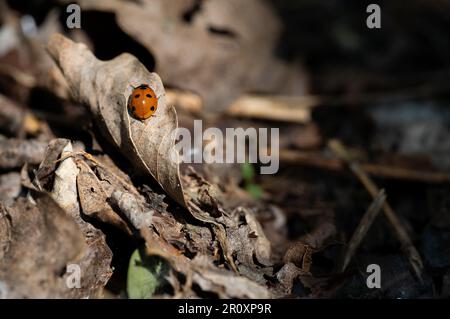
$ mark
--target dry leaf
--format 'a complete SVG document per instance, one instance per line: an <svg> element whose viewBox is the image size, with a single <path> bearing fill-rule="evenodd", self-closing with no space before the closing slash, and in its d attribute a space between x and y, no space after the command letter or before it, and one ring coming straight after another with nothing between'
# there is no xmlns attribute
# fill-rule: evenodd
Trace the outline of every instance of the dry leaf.
<svg viewBox="0 0 450 319"><path fill-rule="evenodd" d="M240 273L260 283L265 283L264 275L269 275L272 273L271 250L271 246L264 233L260 225L256 220L255 216L246 209L241 207L237 209L236 219L241 219L242 221L238 223L238 227L231 227L227 228L227 242L236 255L237 265Z"/></svg>
<svg viewBox="0 0 450 319"><path fill-rule="evenodd" d="M93 216L103 222L111 224L121 229L130 235L132 232L125 221L121 217L117 215L107 202L108 196L103 188L101 183L88 165L84 162L76 158L75 162L79 170L76 181L77 181L77 187L80 204L83 213L89 216Z"/></svg>
<svg viewBox="0 0 450 319"><path fill-rule="evenodd" d="M36 173L36 177L33 183L40 191L47 190L58 205L63 208L66 214L70 215L80 228L87 246L85 251L78 263L81 269L81 273L84 274L82 282L82 288L73 290L73 297L99 296L97 290L101 290L106 284L112 274L110 266L112 258L112 253L106 243L105 236L103 232L84 220L81 215L80 206L78 200L77 181L77 177L79 170L72 157L65 157L74 153L69 140L63 139L57 139L50 142L45 157Z"/></svg>
<svg viewBox="0 0 450 319"><path fill-rule="evenodd" d="M142 235L146 240L148 253L160 256L168 260L174 270L182 273L194 283L198 285L202 290L213 292L222 298L270 298L271 294L267 288L244 277L214 266L209 257L198 253L192 261L164 241L148 228L141 230Z"/></svg>
<svg viewBox="0 0 450 319"><path fill-rule="evenodd" d="M305 75L299 67L287 64L276 58L273 53L281 31L280 23L270 7L262 0L246 0L244 6L240 0L212 0L208 1L188 0L143 0L138 2L111 0L80 0L79 5L85 10L95 10L115 13L118 25L127 33L154 55L156 63L156 70L169 85L195 92L202 96L207 111L224 111L232 101L246 91L275 92L288 94L293 93L300 94L305 93Z"/></svg>
<svg viewBox="0 0 450 319"><path fill-rule="evenodd" d="M11 172L4 174L0 175L0 202L7 204L15 199L20 193L22 189L21 182L21 177L20 173L16 172Z"/></svg>
<svg viewBox="0 0 450 319"><path fill-rule="evenodd" d="M142 169L155 178L167 193L183 206L187 206L183 194L179 178L178 166L176 162L169 160L169 155L175 141L171 135L177 127L177 120L174 107L166 105L163 84L157 74L148 72L144 66L134 57L128 54L123 54L113 60L105 62L97 60L85 45L75 43L60 35L55 34L49 42L49 52L60 67L68 83L72 93L77 100L88 104L96 120L106 137L110 139L135 166ZM158 97L158 109L152 117L142 122L131 117L127 109L127 100L131 93L133 88L144 83L152 87Z"/></svg>
<svg viewBox="0 0 450 319"><path fill-rule="evenodd" d="M11 207L0 209L0 260L0 298L56 298L73 297L73 293L82 293L87 295L97 287L93 286L88 289L83 285L83 291L68 288L65 283L64 273L67 264L80 262L80 258L87 249L81 232L77 225L48 195L41 193L34 193L35 205L29 200L22 198L18 199Z"/></svg>

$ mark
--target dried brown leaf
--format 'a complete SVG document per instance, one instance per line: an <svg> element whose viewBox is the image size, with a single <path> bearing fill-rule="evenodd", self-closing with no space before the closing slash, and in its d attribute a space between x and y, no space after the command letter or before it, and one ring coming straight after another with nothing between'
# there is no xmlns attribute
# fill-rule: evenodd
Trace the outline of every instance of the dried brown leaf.
<svg viewBox="0 0 450 319"><path fill-rule="evenodd" d="M79 170L77 177L77 187L79 199L81 206L82 212L87 215L92 216L106 223L114 225L129 234L133 233L132 232L125 221L110 207L107 201L108 199L108 195L104 190L101 183L88 165L84 161L77 159L75 162Z"/></svg>
<svg viewBox="0 0 450 319"><path fill-rule="evenodd" d="M78 226L55 202L51 197L42 193L34 193L35 204L24 198L19 199L10 207L0 211L0 256L2 261L0 265L0 280L2 287L0 294L4 298L58 298L71 297L76 292L88 296L90 290L81 290L67 288L63 274L67 264L80 262L80 258L87 249L81 232ZM92 287L92 291L97 287Z"/></svg>
<svg viewBox="0 0 450 319"><path fill-rule="evenodd" d="M0 176L0 202L7 203L15 199L20 193L22 188L21 185L21 177L20 173L16 172L11 172L1 175Z"/></svg>
<svg viewBox="0 0 450 319"><path fill-rule="evenodd" d="M171 136L177 127L177 120L176 113L173 107L166 105L164 88L160 78L156 73L151 73L134 57L128 54L123 54L112 60L105 62L97 60L85 45L75 43L56 33L49 42L49 51L61 69L75 98L88 104L103 133L123 152L133 164L155 178L166 192L182 205L187 207L179 179L178 164L168 158L175 141L175 136ZM131 93L133 88L143 83L148 84L155 92L158 97L158 109L152 117L142 122L130 116L127 109L127 100Z"/></svg>
<svg viewBox="0 0 450 319"><path fill-rule="evenodd" d="M82 282L82 288L73 290L74 297L94 296L93 293L97 296L97 291L105 286L112 274L110 266L112 258L112 253L106 243L105 236L102 231L96 228L81 217L80 204L78 200L77 181L77 177L79 170L74 160L70 155L73 154L73 150L72 145L69 140L63 139L58 139L50 142L47 151L47 156L40 165L33 183L40 190L50 190L50 195L61 208L78 224L87 245L85 252L81 257L78 263L84 276ZM46 189L41 188L42 184L46 184ZM46 183L42 182L45 180L49 181Z"/></svg>
<svg viewBox="0 0 450 319"><path fill-rule="evenodd" d="M301 94L305 92L305 77L300 68L285 63L272 55L281 30L280 22L265 1L255 0L247 0L243 6L240 0L212 0L208 1L188 0L145 0L134 2L111 0L83 0L78 2L84 10L95 10L115 13L117 22L120 27L155 56L157 72L172 86L198 93L202 96L207 111L224 111L232 101L246 91L257 91Z"/></svg>

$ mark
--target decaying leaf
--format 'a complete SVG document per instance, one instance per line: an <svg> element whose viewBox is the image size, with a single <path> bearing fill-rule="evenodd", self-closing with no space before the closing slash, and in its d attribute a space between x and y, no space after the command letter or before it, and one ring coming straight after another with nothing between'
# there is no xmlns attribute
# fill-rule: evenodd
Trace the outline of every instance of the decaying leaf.
<svg viewBox="0 0 450 319"><path fill-rule="evenodd" d="M209 264L208 260L200 256L196 256L193 261L195 271L193 275L193 279L203 290L216 292L220 297L225 298L233 297L234 298L248 298L253 299L270 298L271 295L267 288L243 276L237 276L229 272L226 272Z"/></svg>
<svg viewBox="0 0 450 319"><path fill-rule="evenodd" d="M227 228L227 242L233 252L235 252L238 263L237 266L240 273L260 283L265 283L264 274L268 275L272 273L271 250L271 246L264 233L260 225L256 220L255 216L246 209L241 207L237 209L236 219L241 219L238 227L231 227Z"/></svg>
<svg viewBox="0 0 450 319"><path fill-rule="evenodd" d="M2 288L0 292L2 298L68 298L78 294L86 296L94 295L95 286L89 287L89 290L72 289L67 286L65 273L67 264L79 264L87 249L81 232L75 221L62 210L51 197L43 193L34 193L35 205L31 200L23 198L18 199L13 205L7 208L1 208L0 215L0 260L0 281Z"/></svg>
<svg viewBox="0 0 450 319"><path fill-rule="evenodd" d="M20 194L21 190L21 177L20 173L14 172L9 173L0 175L0 202L7 203L13 200Z"/></svg>
<svg viewBox="0 0 450 319"><path fill-rule="evenodd" d="M36 173L36 177L33 183L41 191L48 191L57 204L77 223L83 235L87 247L78 264L84 276L81 282L81 288L74 290L74 297L94 296L93 292L104 287L112 274L110 266L112 255L111 251L107 245L105 239L103 232L84 220L81 215L80 205L78 201L77 181L77 177L79 170L72 157L63 157L74 152L70 141L63 139L57 139L50 142L45 157Z"/></svg>
<svg viewBox="0 0 450 319"><path fill-rule="evenodd" d="M211 259L207 255L197 254L193 260L191 260L182 254L147 228L140 231L142 235L146 240L147 244L146 249L149 254L154 254L163 257L168 261L175 271L181 272L188 278L187 285L197 284L202 290L212 292L223 298L270 298L271 294L267 288L247 278L221 268L216 267L211 263Z"/></svg>
<svg viewBox="0 0 450 319"><path fill-rule="evenodd" d="M132 233L125 221L113 211L107 202L108 196L103 188L101 183L89 166L84 162L80 160L74 160L79 170L77 177L77 189L82 211L85 215L93 216L106 223L112 224L130 234Z"/></svg>

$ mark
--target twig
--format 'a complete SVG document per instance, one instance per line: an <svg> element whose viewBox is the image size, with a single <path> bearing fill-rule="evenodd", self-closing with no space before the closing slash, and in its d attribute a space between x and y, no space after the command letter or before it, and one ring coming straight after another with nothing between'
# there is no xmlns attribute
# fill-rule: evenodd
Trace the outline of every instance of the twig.
<svg viewBox="0 0 450 319"><path fill-rule="evenodd" d="M319 104L320 101L318 97L314 96L270 96L244 95L234 102L227 111L228 115L235 116L283 121L299 123L306 123L310 122L312 109Z"/></svg>
<svg viewBox="0 0 450 319"><path fill-rule="evenodd" d="M361 220L352 237L349 242L348 248L346 250L344 256L342 260L342 264L339 270L341 272L345 271L356 250L359 246L365 236L370 228L373 222L378 215L382 208L384 203L385 203L386 197L384 190L381 190L375 198Z"/></svg>
<svg viewBox="0 0 450 319"><path fill-rule="evenodd" d="M18 139L10 138L12 139L0 139L0 169L9 169L22 167L25 163L32 164L40 164L44 156L48 142L35 139L30 139L26 140Z"/></svg>
<svg viewBox="0 0 450 319"><path fill-rule="evenodd" d="M450 183L450 174L439 172L431 172L412 170L412 169L376 164L361 164L358 165L364 172L372 176L400 180L412 181L437 184L442 183ZM289 163L300 165L315 167L332 171L341 171L345 169L345 163L343 160L335 158L327 158L321 154L316 152L311 152L291 150L279 150L280 160Z"/></svg>
<svg viewBox="0 0 450 319"><path fill-rule="evenodd" d="M167 104L174 105L177 109L178 107L191 113L197 114L201 112L203 108L203 102L201 97L197 94L185 91L174 89L167 89L166 94Z"/></svg>
<svg viewBox="0 0 450 319"><path fill-rule="evenodd" d="M422 84L388 93L382 93L360 92L359 94L345 95L312 95L294 96L245 94L231 104L226 113L231 116L289 122L304 124L310 122L312 109L320 105L332 107L334 106L370 104L382 102L398 103L408 99L418 99L429 98L437 95L444 94L448 91L448 87L440 78L434 81L433 86L428 82L429 76L425 76L426 81ZM203 108L203 102L201 96L195 93L174 89L167 89L166 94L168 104L174 105L189 112L196 114L201 112ZM448 71L442 72L442 74L447 75ZM437 82L441 87L437 87Z"/></svg>
<svg viewBox="0 0 450 319"><path fill-rule="evenodd" d="M383 211L389 222L393 227L396 236L400 242L403 250L407 256L415 274L422 283L422 278L423 262L418 252L414 246L408 234L399 219L390 205L386 200L383 206ZM348 164L351 170L364 186L371 196L375 199L380 191L378 187L362 169L358 163L353 161L342 143L337 140L332 140L327 144L333 152Z"/></svg>

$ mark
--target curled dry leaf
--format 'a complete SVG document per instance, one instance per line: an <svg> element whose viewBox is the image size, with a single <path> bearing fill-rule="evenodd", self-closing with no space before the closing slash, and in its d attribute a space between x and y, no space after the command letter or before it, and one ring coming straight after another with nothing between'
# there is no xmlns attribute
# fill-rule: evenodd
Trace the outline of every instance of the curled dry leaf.
<svg viewBox="0 0 450 319"><path fill-rule="evenodd" d="M297 279L299 275L309 274L307 273L306 273L302 270L292 263L288 262L288 263L284 264L282 268L277 272L276 277L279 282L280 282L281 286L284 291L281 293L287 294L291 294L295 279Z"/></svg>
<svg viewBox="0 0 450 319"><path fill-rule="evenodd" d="M108 196L103 188L101 183L89 166L83 161L75 158L75 162L79 170L77 177L77 186L78 194L82 210L84 214L94 217L106 223L112 224L129 234L133 233L132 232L125 221L116 214L107 202Z"/></svg>
<svg viewBox="0 0 450 319"><path fill-rule="evenodd" d="M179 203L186 207L186 203L180 183L178 164L169 159L169 154L175 142L175 136L171 136L177 127L177 119L175 109L171 106L166 105L164 87L158 75L150 72L134 57L128 54L123 54L112 60L105 62L97 60L84 44L77 44L60 35L56 34L50 40L48 47L50 53L61 69L75 98L79 101L88 104L103 133L109 138L136 167L142 169L155 178L166 192ZM131 117L127 109L127 100L133 89L141 84L148 84L158 96L158 108L153 116L142 122Z"/></svg>
<svg viewBox="0 0 450 319"><path fill-rule="evenodd" d="M97 159L85 153L73 156L75 163L80 162L85 163L77 166L88 165L103 185L108 198L107 203L115 207L134 227L140 231L142 237L146 240L149 254L158 255L167 259L174 270L183 274L204 290L215 293L222 297L237 298L261 298L270 296L269 291L261 284L223 269L218 269L212 262L213 239L208 228L189 224L180 216L175 217L166 211L167 205L162 202L161 196L154 193L149 188L145 188L150 203L142 196L127 179L126 175L111 163L107 161ZM256 236L261 236L260 240L252 236L252 241L268 244L258 225L249 212L246 224L241 226L237 235L226 239L240 241L254 230ZM181 250L176 249L173 245L187 248L197 255L196 260L192 261L183 255ZM262 256L267 252L267 247L257 245L257 259L263 260ZM249 258L242 258L242 263L253 263ZM185 296L191 295L193 291L186 289ZM253 249L250 249L248 257L252 255ZM215 200L210 196L206 196L212 201ZM231 225L229 230L237 228ZM253 246L251 240L248 245ZM242 246L239 250L245 251ZM226 224L232 224L228 220Z"/></svg>
<svg viewBox="0 0 450 319"><path fill-rule="evenodd" d="M271 260L271 246L262 229L260 224L256 220L255 216L246 209L239 207L235 218L243 220L238 227L231 227L227 228L227 240L233 252L235 252L238 263L238 268L240 273L260 283L265 283L264 275L270 275L272 270L270 266L272 265Z"/></svg>
<svg viewBox="0 0 450 319"><path fill-rule="evenodd" d="M85 10L94 10L114 13L119 27L141 44L155 56L156 70L170 85L200 94L205 102L205 111L216 112L225 110L232 101L247 91L274 92L290 94L301 94L305 92L306 83L305 76L299 67L287 64L276 58L273 54L281 29L280 23L270 7L262 0L246 0L245 6L238 0L212 0L208 1L188 0L142 0L138 2L113 0L80 0L79 5ZM68 0L59 0L69 4Z"/></svg>

